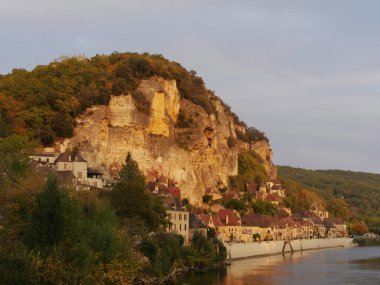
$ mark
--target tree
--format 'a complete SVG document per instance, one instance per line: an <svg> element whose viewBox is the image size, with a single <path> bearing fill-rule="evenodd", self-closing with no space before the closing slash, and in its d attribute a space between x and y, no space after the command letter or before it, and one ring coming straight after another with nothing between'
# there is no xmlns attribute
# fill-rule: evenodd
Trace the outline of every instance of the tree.
<svg viewBox="0 0 380 285"><path fill-rule="evenodd" d="M80 230L79 223L80 210L79 205L76 200L70 196L66 189L58 185L56 177L50 174L46 183L44 191L37 195L35 208L32 215L30 223L25 236L25 243L31 248L37 248L43 250L50 248L56 245L60 242L64 240L75 243Z"/></svg>
<svg viewBox="0 0 380 285"><path fill-rule="evenodd" d="M348 206L347 202L343 199L337 198L333 198L329 200L327 204L327 209L330 213L331 215L336 217L340 217L347 221L349 215Z"/></svg>
<svg viewBox="0 0 380 285"><path fill-rule="evenodd" d="M248 141L251 142L264 141L269 142L269 140L266 136L264 132L261 131L254 127L250 127L246 129L248 130L247 131Z"/></svg>
<svg viewBox="0 0 380 285"><path fill-rule="evenodd" d="M128 153L125 164L120 171L119 178L113 186L111 194L111 204L115 207L117 215L125 219L141 219L149 229L153 231L158 229L166 219L166 211L162 204L162 201L145 192L145 178L143 174L140 170L136 161L133 160L131 154Z"/></svg>
<svg viewBox="0 0 380 285"><path fill-rule="evenodd" d="M276 215L278 212L277 207L273 204L270 202L260 199L259 199L252 203L252 208L254 212L255 213L265 215Z"/></svg>
<svg viewBox="0 0 380 285"><path fill-rule="evenodd" d="M363 221L355 223L352 227L352 233L360 235L362 235L368 232L368 228L367 227Z"/></svg>

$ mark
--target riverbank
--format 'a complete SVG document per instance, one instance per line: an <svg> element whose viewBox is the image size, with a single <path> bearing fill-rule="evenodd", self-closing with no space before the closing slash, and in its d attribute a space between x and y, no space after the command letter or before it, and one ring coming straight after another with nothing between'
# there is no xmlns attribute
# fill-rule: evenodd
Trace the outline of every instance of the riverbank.
<svg viewBox="0 0 380 285"><path fill-rule="evenodd" d="M260 257L274 255L289 252L299 251L320 249L342 247L347 247L354 246L353 239L351 238L327 238L325 239L306 239L287 241L269 241L261 242L241 243L237 243L225 244L226 247L231 256L231 260L237 260L249 258Z"/></svg>
<svg viewBox="0 0 380 285"><path fill-rule="evenodd" d="M356 242L359 246L363 247L364 246L380 246L380 238L355 238L354 241L355 244Z"/></svg>

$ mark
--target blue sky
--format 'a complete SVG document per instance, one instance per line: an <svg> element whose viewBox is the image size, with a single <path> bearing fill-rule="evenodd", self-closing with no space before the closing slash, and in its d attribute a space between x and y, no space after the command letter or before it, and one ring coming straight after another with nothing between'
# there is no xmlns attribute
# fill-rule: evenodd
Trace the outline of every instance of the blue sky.
<svg viewBox="0 0 380 285"><path fill-rule="evenodd" d="M88 56L116 51L130 51L160 53L169 59L177 61L189 69L195 69L213 91L232 107L235 112L250 125L255 126L267 133L273 147L275 163L315 169L346 169L380 173L380 134L379 130L380 108L380 1L321 0L315 1L270 0L254 1L195 0L191 1L173 0L123 0L93 1L81 0L50 1L44 0L25 1L19 0L1 0L0 5L0 74L9 73L15 66L30 69L39 64L45 64L62 55L84 54Z"/></svg>

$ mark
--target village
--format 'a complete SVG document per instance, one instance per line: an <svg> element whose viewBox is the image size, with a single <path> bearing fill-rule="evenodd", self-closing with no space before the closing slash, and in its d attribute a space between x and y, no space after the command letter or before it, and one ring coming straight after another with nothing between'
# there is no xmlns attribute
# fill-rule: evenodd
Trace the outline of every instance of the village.
<svg viewBox="0 0 380 285"><path fill-rule="evenodd" d="M159 175L147 182L147 190L153 194L161 196L165 205L170 223L166 231L182 235L186 245L190 242L193 235L197 231L208 237L215 237L225 243L246 243L268 241L288 241L300 239L333 238L348 237L347 224L339 217L329 217L329 213L323 210L319 204L314 201L307 212L294 213L282 203L287 194L279 179L271 179L265 183L258 184L254 183L247 183L245 193L239 193L235 191L227 191L218 194L212 193L205 195L204 202L217 198L224 201L239 200L243 194L248 195L254 200L264 201L273 205L278 213L274 215L267 215L251 212L243 213L221 206L200 208L191 206L187 199L182 199L181 190L169 179ZM107 179L99 170L88 168L88 164L79 151L73 151L60 153L50 149L29 157L29 164L32 169L45 174L54 172L61 184L79 191L89 191L93 189L107 189L113 181Z"/></svg>

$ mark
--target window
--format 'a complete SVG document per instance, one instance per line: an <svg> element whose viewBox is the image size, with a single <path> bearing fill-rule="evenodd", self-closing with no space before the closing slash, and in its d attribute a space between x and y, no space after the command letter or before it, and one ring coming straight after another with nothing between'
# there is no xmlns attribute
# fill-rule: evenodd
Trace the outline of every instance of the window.
<svg viewBox="0 0 380 285"><path fill-rule="evenodd" d="M67 169L67 163L64 163L63 167L65 168L63 169Z"/></svg>
<svg viewBox="0 0 380 285"><path fill-rule="evenodd" d="M94 187L97 187L97 182L94 182Z"/></svg>
<svg viewBox="0 0 380 285"><path fill-rule="evenodd" d="M47 158L47 162L49 163L49 158Z"/></svg>
<svg viewBox="0 0 380 285"><path fill-rule="evenodd" d="M179 228L180 232L182 229L182 225L180 223Z"/></svg>
<svg viewBox="0 0 380 285"><path fill-rule="evenodd" d="M184 230L188 229L187 228L186 224L185 226L184 224Z"/></svg>
<svg viewBox="0 0 380 285"><path fill-rule="evenodd" d="M172 215L173 214L169 213L169 219L172 219Z"/></svg>
<svg viewBox="0 0 380 285"><path fill-rule="evenodd" d="M78 178L82 178L82 172L78 172Z"/></svg>
<svg viewBox="0 0 380 285"><path fill-rule="evenodd" d="M179 214L179 220L182 220L182 214Z"/></svg>
<svg viewBox="0 0 380 285"><path fill-rule="evenodd" d="M184 214L184 220L187 220L187 214Z"/></svg>

